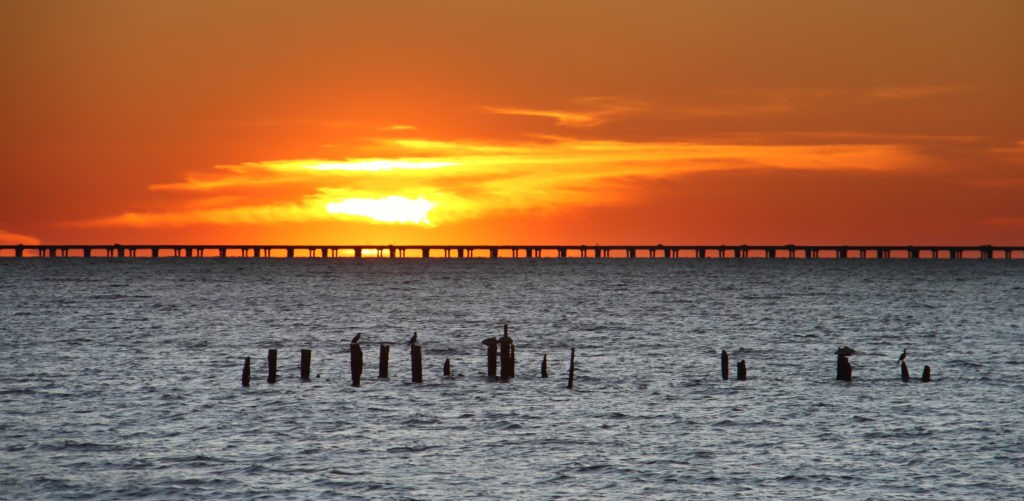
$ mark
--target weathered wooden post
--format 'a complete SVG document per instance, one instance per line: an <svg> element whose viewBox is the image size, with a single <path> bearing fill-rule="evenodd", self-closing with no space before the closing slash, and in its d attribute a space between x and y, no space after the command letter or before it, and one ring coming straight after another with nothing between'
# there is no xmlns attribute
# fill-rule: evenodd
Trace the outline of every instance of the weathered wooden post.
<svg viewBox="0 0 1024 501"><path fill-rule="evenodd" d="M543 378L547 378L548 376L547 363L547 356L545 353L542 360L541 371L541 377Z"/></svg>
<svg viewBox="0 0 1024 501"><path fill-rule="evenodd" d="M250 357L246 357L245 360L242 372L242 380L241 382L243 387L250 387L251 366L251 362Z"/></svg>
<svg viewBox="0 0 1024 501"><path fill-rule="evenodd" d="M361 347L358 343L350 343L350 365L352 380L352 387L359 387L361 382L361 377L363 369L363 354Z"/></svg>
<svg viewBox="0 0 1024 501"><path fill-rule="evenodd" d="M487 364L488 378L497 378L497 365L498 341L496 337L491 337L484 340L481 342L487 346Z"/></svg>
<svg viewBox="0 0 1024 501"><path fill-rule="evenodd" d="M724 350L722 350L721 355L721 372L723 380L729 380L729 360L728 353Z"/></svg>
<svg viewBox="0 0 1024 501"><path fill-rule="evenodd" d="M837 360L837 380L852 382L852 367L847 356L840 354Z"/></svg>
<svg viewBox="0 0 1024 501"><path fill-rule="evenodd" d="M277 349L269 349L267 357L268 367L268 372L267 381L270 385L276 383L277 373Z"/></svg>
<svg viewBox="0 0 1024 501"><path fill-rule="evenodd" d="M514 348L512 339L508 334L508 325L504 324L504 335L498 340L500 348L501 372L501 379L509 379L514 377L514 363L513 352Z"/></svg>
<svg viewBox="0 0 1024 501"><path fill-rule="evenodd" d="M390 346L382 342L379 346L380 351L379 354L379 366L378 377L382 379L388 378L389 350Z"/></svg>
<svg viewBox="0 0 1024 501"><path fill-rule="evenodd" d="M746 368L745 360L740 360L737 365L737 380L743 381L747 379Z"/></svg>
<svg viewBox="0 0 1024 501"><path fill-rule="evenodd" d="M907 382L911 379L910 378L908 367L905 362L901 362L901 375L902 381Z"/></svg>
<svg viewBox="0 0 1024 501"><path fill-rule="evenodd" d="M310 379L311 354L311 350L307 349L301 349L300 370L300 377L302 381L309 381Z"/></svg>
<svg viewBox="0 0 1024 501"><path fill-rule="evenodd" d="M422 383L422 368L421 347L416 344L411 344L411 358L412 378L412 382L417 383Z"/></svg>
<svg viewBox="0 0 1024 501"><path fill-rule="evenodd" d="M443 376L451 376L451 368L450 359L446 358L446 359L443 365Z"/></svg>
<svg viewBox="0 0 1024 501"><path fill-rule="evenodd" d="M924 382L930 382L931 380L931 373L930 366L926 365L925 364L923 371L921 381Z"/></svg>
<svg viewBox="0 0 1024 501"><path fill-rule="evenodd" d="M572 389L574 382L574 372L575 368L574 361L575 350L573 347L571 350L570 363L568 383L567 388Z"/></svg>

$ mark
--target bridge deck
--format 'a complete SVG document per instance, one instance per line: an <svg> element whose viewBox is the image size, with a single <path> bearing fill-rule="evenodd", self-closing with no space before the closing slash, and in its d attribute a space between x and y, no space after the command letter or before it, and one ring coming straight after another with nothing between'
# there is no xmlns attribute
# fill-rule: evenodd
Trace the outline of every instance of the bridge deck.
<svg viewBox="0 0 1024 501"><path fill-rule="evenodd" d="M210 257L295 258L299 257L318 258L597 258L846 258L962 259L1024 259L1024 246L911 246L839 245L538 245L262 245L258 244L232 245L149 244L143 245L61 245L0 245L0 257L28 258L33 257L97 257L134 258L181 257L185 258Z"/></svg>

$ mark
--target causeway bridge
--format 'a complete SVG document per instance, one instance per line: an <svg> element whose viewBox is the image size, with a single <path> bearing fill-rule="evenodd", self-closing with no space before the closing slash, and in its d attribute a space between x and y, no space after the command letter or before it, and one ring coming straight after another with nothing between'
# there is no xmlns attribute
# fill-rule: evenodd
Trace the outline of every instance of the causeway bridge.
<svg viewBox="0 0 1024 501"><path fill-rule="evenodd" d="M852 258L869 259L1024 259L1024 246L1005 246L985 245L963 246L905 245L897 246L861 245L565 245L257 245L120 244L94 245L49 244L45 245L0 245L0 258L165 258L383 258L680 258L710 259L715 258L817 259L821 258L844 259Z"/></svg>

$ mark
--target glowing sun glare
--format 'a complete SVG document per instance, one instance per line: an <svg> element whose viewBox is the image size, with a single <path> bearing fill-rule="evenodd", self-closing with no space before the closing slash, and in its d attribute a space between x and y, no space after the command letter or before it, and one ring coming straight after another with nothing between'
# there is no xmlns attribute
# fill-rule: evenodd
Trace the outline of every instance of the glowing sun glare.
<svg viewBox="0 0 1024 501"><path fill-rule="evenodd" d="M339 214L369 218L377 221L389 223L400 223L429 225L428 213L435 207L435 203L421 197L414 200L398 196L390 196L382 199L352 198L326 204L326 210L332 214Z"/></svg>

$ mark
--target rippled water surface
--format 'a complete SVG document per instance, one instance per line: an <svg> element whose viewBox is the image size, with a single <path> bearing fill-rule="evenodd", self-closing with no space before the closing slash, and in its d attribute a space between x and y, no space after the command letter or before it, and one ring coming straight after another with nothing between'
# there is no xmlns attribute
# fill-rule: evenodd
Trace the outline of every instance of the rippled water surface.
<svg viewBox="0 0 1024 501"><path fill-rule="evenodd" d="M1003 261L669 260L503 260L0 259L0 498L198 498L609 498L1024 498L1024 263ZM509 383L487 382L483 338L499 335L506 322L516 343L517 377ZM362 387L349 386L348 340L362 331L366 365ZM424 353L425 383L410 384L409 354L402 343L416 330ZM722 348L748 364L749 381L721 381L718 358ZM835 382L835 349L843 344L855 348L853 383ZM906 347L915 380L926 363L932 368L933 383L901 382L896 357ZM391 379L376 379L378 342L391 342ZM313 380L303 384L298 374L299 350L313 349ZM278 348L280 381L266 384L266 349ZM239 377L245 356L253 358L253 386L242 389ZM576 387L565 388L570 348L576 347ZM441 378L441 364L448 357L457 377ZM551 378L539 378L542 355L548 355Z"/></svg>

